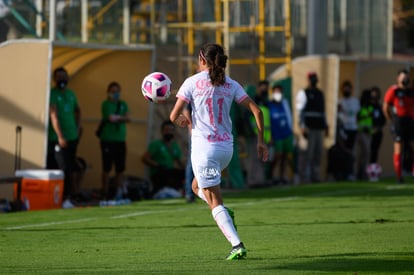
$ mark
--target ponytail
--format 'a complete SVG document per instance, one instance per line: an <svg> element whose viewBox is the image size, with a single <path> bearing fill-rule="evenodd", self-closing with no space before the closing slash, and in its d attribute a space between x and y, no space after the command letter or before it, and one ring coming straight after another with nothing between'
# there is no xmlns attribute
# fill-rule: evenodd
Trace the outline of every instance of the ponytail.
<svg viewBox="0 0 414 275"><path fill-rule="evenodd" d="M227 57L224 53L223 49L220 45L211 43L203 46L200 51L200 57L205 60L209 69L209 75L211 82L213 86L220 86L224 84L226 79L225 70L227 61Z"/></svg>

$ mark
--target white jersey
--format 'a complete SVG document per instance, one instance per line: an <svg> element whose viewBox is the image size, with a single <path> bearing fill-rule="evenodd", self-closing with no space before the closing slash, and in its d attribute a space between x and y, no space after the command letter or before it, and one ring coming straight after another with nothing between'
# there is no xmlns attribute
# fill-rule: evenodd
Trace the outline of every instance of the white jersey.
<svg viewBox="0 0 414 275"><path fill-rule="evenodd" d="M248 97L246 93L239 83L226 76L226 80L224 84L220 86L213 86L210 81L208 71L202 71L186 79L177 93L177 97L191 104L192 110L192 148L203 149L212 148L222 150L233 150L232 122L230 116L230 109L234 99L238 104Z"/></svg>

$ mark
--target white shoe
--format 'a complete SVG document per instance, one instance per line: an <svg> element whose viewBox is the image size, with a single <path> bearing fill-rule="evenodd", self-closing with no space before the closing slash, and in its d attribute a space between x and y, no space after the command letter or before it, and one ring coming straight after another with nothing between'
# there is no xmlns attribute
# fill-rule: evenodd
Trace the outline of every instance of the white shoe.
<svg viewBox="0 0 414 275"><path fill-rule="evenodd" d="M75 207L69 199L67 199L63 202L62 207L64 209L74 208Z"/></svg>

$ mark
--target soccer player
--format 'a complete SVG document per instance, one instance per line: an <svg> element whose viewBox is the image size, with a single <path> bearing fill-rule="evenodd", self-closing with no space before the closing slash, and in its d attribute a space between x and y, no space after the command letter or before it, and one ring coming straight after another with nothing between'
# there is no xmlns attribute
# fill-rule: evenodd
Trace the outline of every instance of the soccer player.
<svg viewBox="0 0 414 275"><path fill-rule="evenodd" d="M183 113L186 104L190 103L192 108L191 159L195 176L192 186L194 193L207 203L212 211L212 215L221 231L231 244L232 249L226 259L230 260L244 258L247 252L236 231L230 212L224 205L220 189L221 171L226 168L232 158L233 148L232 123L230 117L230 108L233 101L243 105L249 109L253 114L257 123L258 133L257 149L258 155L263 161L267 160L268 154L267 148L263 141L263 116L259 108L238 83L225 75L225 70L227 58L222 47L218 44L208 43L201 48L198 58L199 72L184 81L177 94L177 100L169 119L179 126L186 127L190 121Z"/></svg>
<svg viewBox="0 0 414 275"><path fill-rule="evenodd" d="M414 152L414 90L409 87L409 76L407 70L399 70L397 78L397 84L390 87L387 91L384 98L383 109L384 114L387 120L392 122L392 129L394 137L394 152L393 159L394 169L396 173L398 183L403 183L401 153L404 145L410 146L411 151ZM414 166L411 171L414 172Z"/></svg>

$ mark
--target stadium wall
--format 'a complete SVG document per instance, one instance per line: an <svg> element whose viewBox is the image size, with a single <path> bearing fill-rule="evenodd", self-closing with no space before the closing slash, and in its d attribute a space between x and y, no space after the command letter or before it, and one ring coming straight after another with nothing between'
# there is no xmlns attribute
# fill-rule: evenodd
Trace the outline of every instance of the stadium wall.
<svg viewBox="0 0 414 275"><path fill-rule="evenodd" d="M337 112L337 104L340 97L340 89L341 85L344 80L350 80L354 86L354 94L358 99L363 89L378 86L382 92L382 100L387 89L396 82L397 71L402 68L410 69L412 63L407 61L389 60L364 60L356 58L351 58L334 55L316 56L306 56L297 58L292 61L292 106L295 107L294 100L296 95L299 90L306 86L307 74L310 71L315 71L318 75L320 79L319 86L324 92L326 103L326 108L329 127L329 136L325 140L325 148L327 149L334 144ZM384 135L379 156L379 162L383 169L383 175L388 176L394 176L392 160L393 143L389 129L388 123L383 130ZM276 81L286 77L286 66L282 66L269 75L269 81ZM326 160L327 152L324 152L321 174L323 179L326 175ZM297 114L294 110L294 130L297 138L299 131ZM301 148L306 148L306 141L299 137L297 140Z"/></svg>
<svg viewBox="0 0 414 275"><path fill-rule="evenodd" d="M106 97L106 89L108 84L113 81L119 82L122 88L122 97L129 105L131 121L127 127L127 143L128 149L126 174L136 176L145 177L145 170L140 160L151 135L150 131L152 124L152 105L142 98L140 88L141 82L145 75L154 70L155 48L151 45L113 46L51 42L47 40L14 40L0 45L0 58L2 62L0 66L0 109L2 114L0 120L0 126L3 130L4 140L0 145L0 176L13 176L14 170L15 129L16 125L22 125L22 169L37 169L44 168L46 164L46 152L49 103L49 92L53 82L51 74L55 68L60 67L67 69L70 77L69 86L76 93L82 114L82 125L83 129L78 148L78 155L86 160L88 166L82 187L87 188L100 187L101 159L99 140L95 135L95 131L99 123L101 115L101 103Z"/></svg>

